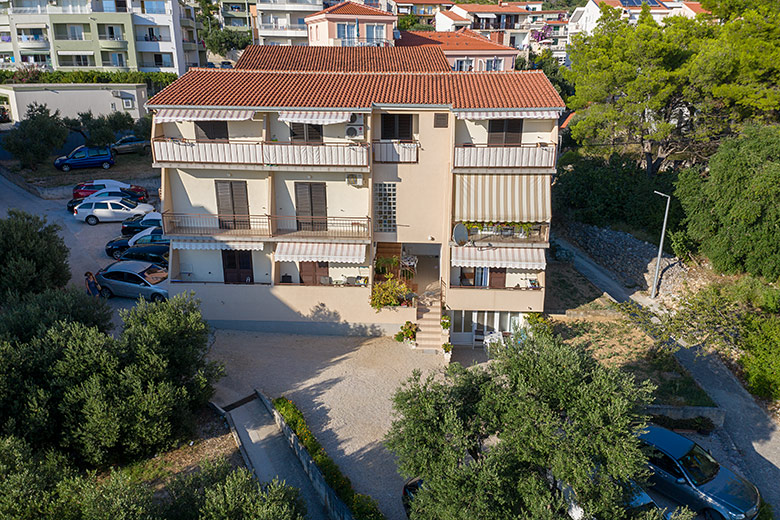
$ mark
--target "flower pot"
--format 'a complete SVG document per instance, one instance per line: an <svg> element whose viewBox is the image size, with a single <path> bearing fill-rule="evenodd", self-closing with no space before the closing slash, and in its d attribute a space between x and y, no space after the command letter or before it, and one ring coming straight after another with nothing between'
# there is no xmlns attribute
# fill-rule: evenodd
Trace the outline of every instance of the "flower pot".
<svg viewBox="0 0 780 520"><path fill-rule="evenodd" d="M451 351L449 352L444 352L444 357L445 363L449 364L451 361L452 352Z"/></svg>

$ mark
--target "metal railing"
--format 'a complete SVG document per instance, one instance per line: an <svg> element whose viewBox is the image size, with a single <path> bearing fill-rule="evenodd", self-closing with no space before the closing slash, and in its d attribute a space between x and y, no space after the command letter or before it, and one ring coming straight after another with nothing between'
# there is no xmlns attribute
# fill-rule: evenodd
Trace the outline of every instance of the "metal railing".
<svg viewBox="0 0 780 520"><path fill-rule="evenodd" d="M79 41L84 41L92 38L87 35L77 35L59 34L55 34L54 39L56 40Z"/></svg>
<svg viewBox="0 0 780 520"><path fill-rule="evenodd" d="M483 144L455 145L454 168L482 167L495 168L514 167L545 168L555 167L556 159L556 145L547 143L537 143L533 144L519 144L505 145Z"/></svg>
<svg viewBox="0 0 780 520"><path fill-rule="evenodd" d="M111 62L113 61L107 60L103 60L102 62L102 66L105 67L124 68L128 68L128 66L126 62L122 64Z"/></svg>
<svg viewBox="0 0 780 520"><path fill-rule="evenodd" d="M257 3L261 5L264 4L295 4L310 5L315 6L322 7L323 3L322 0L258 0Z"/></svg>
<svg viewBox="0 0 780 520"><path fill-rule="evenodd" d="M306 31L306 24L289 24L267 23L262 23L257 26L258 30L288 31Z"/></svg>
<svg viewBox="0 0 780 520"><path fill-rule="evenodd" d="M391 40L379 38L337 38L335 39L331 39L332 46L349 47L385 47L394 46L394 40Z"/></svg>
<svg viewBox="0 0 780 520"><path fill-rule="evenodd" d="M488 290L511 291L535 291L543 289L543 287L537 281L535 286L530 285L531 281L529 280L529 286L497 287L485 286L463 285L459 283L451 284L451 289L467 289Z"/></svg>
<svg viewBox="0 0 780 520"><path fill-rule="evenodd" d="M23 43L48 43L48 37L45 35L18 35L17 38L18 42Z"/></svg>
<svg viewBox="0 0 780 520"><path fill-rule="evenodd" d="M98 36L98 40L104 41L125 42L126 42L124 35L113 35L113 36L106 34L100 34L99 32Z"/></svg>
<svg viewBox="0 0 780 520"><path fill-rule="evenodd" d="M153 37L147 34L143 35L137 33L136 38L136 42L148 42L152 43L159 42L170 42L171 40L170 36L155 36Z"/></svg>
<svg viewBox="0 0 780 520"><path fill-rule="evenodd" d="M377 163L417 163L419 159L419 142L415 141L375 141L372 143L373 153L373 160Z"/></svg>
<svg viewBox="0 0 780 520"><path fill-rule="evenodd" d="M549 241L549 224L543 223L538 223L523 225L519 225L509 224L505 225L499 224L487 226L487 224L481 225L481 228L465 223L468 230L468 239L475 245L507 243L545 243Z"/></svg>
<svg viewBox="0 0 780 520"><path fill-rule="evenodd" d="M319 217L309 216L305 217L266 215L255 215L193 214L165 212L163 216L164 233L170 235L203 236L215 236L222 235L244 237L258 237L262 238L279 237L311 238L370 239L370 217Z"/></svg>
<svg viewBox="0 0 780 520"><path fill-rule="evenodd" d="M298 166L368 166L368 145L364 143L336 143L330 144L320 143L246 142L219 140L204 140L174 139L161 137L153 139L154 158L156 162L177 162L188 163L265 165Z"/></svg>
<svg viewBox="0 0 780 520"><path fill-rule="evenodd" d="M139 64L140 67L149 68L174 68L174 65L172 61L171 62L155 63L143 62Z"/></svg>

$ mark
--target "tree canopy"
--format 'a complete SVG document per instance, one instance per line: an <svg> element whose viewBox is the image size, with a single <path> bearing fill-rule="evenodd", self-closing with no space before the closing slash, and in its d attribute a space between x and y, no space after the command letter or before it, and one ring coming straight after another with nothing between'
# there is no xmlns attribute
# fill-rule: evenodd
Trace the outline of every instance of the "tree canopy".
<svg viewBox="0 0 780 520"><path fill-rule="evenodd" d="M68 132L62 123L58 109L53 114L45 104L40 105L34 102L27 107L25 117L17 127L8 132L3 141L3 147L19 161L23 167L34 169L43 162L48 161L53 151L63 146L67 137Z"/></svg>
<svg viewBox="0 0 780 520"><path fill-rule="evenodd" d="M213 53L224 57L230 50L242 50L251 44L251 36L248 31L225 29L213 29L205 36L205 44L208 50Z"/></svg>
<svg viewBox="0 0 780 520"><path fill-rule="evenodd" d="M631 376L599 364L578 347L568 346L544 327L536 326L531 337L518 333L495 352L495 360L486 366L463 367L453 363L445 371L424 377L417 371L393 396L395 418L386 439L388 447L397 455L401 474L423 478L424 484L412 503L412 519L446 520L532 518L541 520L565 517L566 505L554 482L572 489L587 518L625 518L625 481L643 479L646 461L635 435L645 424L637 409L651 401L652 386L648 383L637 384Z"/></svg>
<svg viewBox="0 0 780 520"><path fill-rule="evenodd" d="M113 112L109 114L102 114L98 116L94 116L91 111L79 113L77 118L64 118L63 122L70 130L78 132L84 136L87 145L94 146L108 146L112 144L116 141L118 133L130 130L134 128L135 123L131 115L126 112Z"/></svg>

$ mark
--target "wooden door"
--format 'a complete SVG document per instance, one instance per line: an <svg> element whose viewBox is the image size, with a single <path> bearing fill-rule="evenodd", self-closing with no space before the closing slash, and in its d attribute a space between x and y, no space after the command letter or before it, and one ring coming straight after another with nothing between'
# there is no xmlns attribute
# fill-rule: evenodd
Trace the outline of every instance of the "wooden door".
<svg viewBox="0 0 780 520"><path fill-rule="evenodd" d="M323 231L327 230L327 204L325 183L295 182L295 189L297 229L307 231Z"/></svg>
<svg viewBox="0 0 780 520"><path fill-rule="evenodd" d="M313 286L320 285L329 285L329 273L328 262L319 262L309 261L307 262L300 262L299 265L300 280L303 285Z"/></svg>
<svg viewBox="0 0 780 520"><path fill-rule="evenodd" d="M251 251L222 250L224 280L225 284L253 284L253 271Z"/></svg>
<svg viewBox="0 0 780 520"><path fill-rule="evenodd" d="M217 204L217 210L219 217L219 227L222 229L250 229L248 197L246 181L228 181L216 180L215 185Z"/></svg>

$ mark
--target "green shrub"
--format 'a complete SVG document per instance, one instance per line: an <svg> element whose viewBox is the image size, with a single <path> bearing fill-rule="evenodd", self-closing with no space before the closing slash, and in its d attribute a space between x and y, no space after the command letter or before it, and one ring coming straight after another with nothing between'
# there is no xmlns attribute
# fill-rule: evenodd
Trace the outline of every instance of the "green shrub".
<svg viewBox="0 0 780 520"><path fill-rule="evenodd" d="M780 316L763 316L750 314L745 317L743 347L745 352L740 360L749 389L754 394L761 397L775 400L780 399Z"/></svg>
<svg viewBox="0 0 780 520"><path fill-rule="evenodd" d="M669 233L670 245L674 255L684 262L686 262L691 259L696 250L696 245L694 241L690 239L685 230L678 230Z"/></svg>
<svg viewBox="0 0 780 520"><path fill-rule="evenodd" d="M369 497L355 493L350 481L346 476L342 474L336 463L328 456L309 428L302 413L292 401L283 396L273 400L273 406L285 420L287 424L295 433L312 458L328 484L342 501L350 508L356 520L385 520L375 501Z"/></svg>
<svg viewBox="0 0 780 520"><path fill-rule="evenodd" d="M41 164L50 160L51 154L65 143L68 134L57 109L52 113L45 104L33 103L27 106L27 111L23 120L5 136L3 147L17 159L23 166L34 170Z"/></svg>
<svg viewBox="0 0 780 520"><path fill-rule="evenodd" d="M370 305L378 312L385 307L394 307L400 304L409 292L408 287L400 280L394 278L392 274L388 274L386 280L381 282L375 282L373 285L370 298Z"/></svg>

